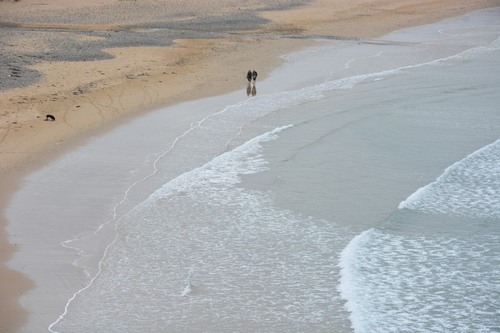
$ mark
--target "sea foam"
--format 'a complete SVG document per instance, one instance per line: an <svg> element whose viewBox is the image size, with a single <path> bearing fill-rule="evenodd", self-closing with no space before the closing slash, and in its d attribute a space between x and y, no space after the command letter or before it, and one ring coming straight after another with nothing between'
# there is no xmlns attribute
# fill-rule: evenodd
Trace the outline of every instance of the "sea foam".
<svg viewBox="0 0 500 333"><path fill-rule="evenodd" d="M405 200L399 204L399 209L410 209L430 213L436 213L467 216L471 217L500 218L500 172L500 140L482 148L450 166L438 177L436 181L419 189Z"/></svg>

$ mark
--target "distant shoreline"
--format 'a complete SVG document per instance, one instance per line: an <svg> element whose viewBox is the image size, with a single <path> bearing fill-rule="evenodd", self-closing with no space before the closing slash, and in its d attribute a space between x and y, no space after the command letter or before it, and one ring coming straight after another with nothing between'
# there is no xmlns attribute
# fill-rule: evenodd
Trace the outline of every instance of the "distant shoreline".
<svg viewBox="0 0 500 333"><path fill-rule="evenodd" d="M260 12L260 8L247 8L238 12L237 1L232 2L233 7L207 9L193 1L173 1L171 13L179 13L164 21L152 21L155 12L161 13L158 5L145 2L104 0L81 3L74 0L68 1L63 5L41 6L32 0L0 1L0 40L7 45L0 75L9 79L0 83L0 177L2 184L0 207L6 208L10 196L21 183L24 175L44 165L55 156L69 150L92 134L106 130L117 123L164 105L219 94L244 87L246 83L245 75L248 69L257 69L261 79L282 61L280 56L313 44L314 38L339 36L345 38L369 38L402 28L436 21L476 9L500 5L500 1L433 1L422 5L417 0L400 2L396 5L380 2L367 7L363 2L319 0L302 7L291 5L281 8L288 10ZM0 239L1 286L0 291L0 327L12 332L23 325L27 315L18 303L19 295L36 286L27 277L4 266L17 246L8 242L8 236L2 231ZM105 14L120 7L124 8L122 21L103 25ZM43 122L46 113L55 114L56 122ZM1 217L0 227L13 222ZM191 18L181 12L186 8L190 8ZM225 12L224 16L217 16L218 11ZM47 38L56 31L56 37Z"/></svg>

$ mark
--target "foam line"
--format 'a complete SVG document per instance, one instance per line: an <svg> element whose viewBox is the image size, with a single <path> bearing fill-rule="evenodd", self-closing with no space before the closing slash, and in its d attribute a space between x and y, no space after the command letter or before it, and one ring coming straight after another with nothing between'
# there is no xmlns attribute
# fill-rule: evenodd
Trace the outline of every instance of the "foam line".
<svg viewBox="0 0 500 333"><path fill-rule="evenodd" d="M418 204L418 203L435 185L443 181L448 174L462 165L466 161L471 159L499 144L500 144L500 140L496 140L496 141L481 148L475 151L459 161L455 162L444 170L444 171L435 181L420 188L403 201L398 205L398 209L414 209Z"/></svg>
<svg viewBox="0 0 500 333"><path fill-rule="evenodd" d="M341 253L338 266L340 269L340 282L337 288L343 299L346 300L345 307L350 314L350 319L354 332L364 332L364 324L361 316L359 316L361 305L358 303L355 290L357 289L354 283L355 268L353 266L358 249L366 242L367 242L375 229L369 229L354 237L344 249Z"/></svg>
<svg viewBox="0 0 500 333"><path fill-rule="evenodd" d="M329 81L322 84L319 88L320 91L326 91L336 89L351 89L357 84L367 79L374 79L396 74L405 71L405 70L416 69L423 67L436 65L450 61L455 60L465 59L476 54L494 52L500 50L500 37L487 45L483 45L470 48L456 54L442 58L440 58L427 62L403 66L396 68L372 73L355 75L350 77Z"/></svg>

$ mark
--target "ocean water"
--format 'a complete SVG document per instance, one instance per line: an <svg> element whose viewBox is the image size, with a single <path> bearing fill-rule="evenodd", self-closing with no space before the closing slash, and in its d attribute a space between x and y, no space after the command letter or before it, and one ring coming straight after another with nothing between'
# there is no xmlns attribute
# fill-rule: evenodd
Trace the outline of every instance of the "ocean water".
<svg viewBox="0 0 500 333"><path fill-rule="evenodd" d="M53 332L500 332L500 93L500 9L480 11L432 25L403 30L374 40L325 42L319 47L286 56L286 63L257 85L255 97L246 96L246 88L228 95L176 105L152 113L89 142L32 175L8 205L10 238L23 246L10 263L36 280L38 287L20 300L31 313L25 332L42 327ZM37 205L37 211L25 209L27 204Z"/></svg>
<svg viewBox="0 0 500 333"><path fill-rule="evenodd" d="M473 153L446 169L436 181L421 188L400 204L398 210L380 226L367 230L354 238L344 250L341 257L342 277L339 289L346 300L355 332L498 332L500 328L499 286L500 248L499 206L500 198L500 140Z"/></svg>

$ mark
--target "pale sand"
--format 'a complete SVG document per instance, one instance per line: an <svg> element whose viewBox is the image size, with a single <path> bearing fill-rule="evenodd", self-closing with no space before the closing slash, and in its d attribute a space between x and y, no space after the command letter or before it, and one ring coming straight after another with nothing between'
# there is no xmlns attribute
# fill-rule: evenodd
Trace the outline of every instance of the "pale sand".
<svg viewBox="0 0 500 333"><path fill-rule="evenodd" d="M115 58L104 60L71 62L42 62L31 67L44 75L41 81L27 87L0 91L0 177L1 181L0 206L5 207L8 198L24 174L44 164L50 158L67 150L90 134L107 129L121 119L162 106L184 100L193 99L239 89L246 84L245 74L248 69L258 69L261 78L282 61L279 56L311 44L311 39L321 37L348 38L364 38L378 36L397 29L436 21L476 9L500 5L500 1L433 0L429 1L405 0L396 2L379 0L318 0L304 7L297 7L284 11L268 11L260 14L273 22L257 29L236 31L229 34L220 34L214 39L179 39L173 47L149 46L105 49ZM26 314L17 304L18 296L34 286L27 278L3 266L0 277L0 330L12 331L22 323ZM35 0L0 1L0 12L3 17L13 17L12 22L26 14L31 17L49 18L51 13L82 8L95 8L113 4L117 0L81 1L54 0L43 5ZM189 7L191 15L208 12L230 14L238 10L239 1L228 0L204 6L193 0L150 1L127 17L128 23L155 21L147 11L155 10L155 6L169 4L170 8L180 10ZM121 29L116 23L98 24L80 17L81 21L62 24L31 22L23 22L25 27L46 28L63 28L67 30L92 30ZM1 233L0 261L5 264L16 245L7 243L7 235ZM37 46L27 38L27 43L19 43L26 48L44 48L43 42ZM57 117L55 122L42 121L49 112ZM246 10L261 8L257 1L252 9L246 5Z"/></svg>

